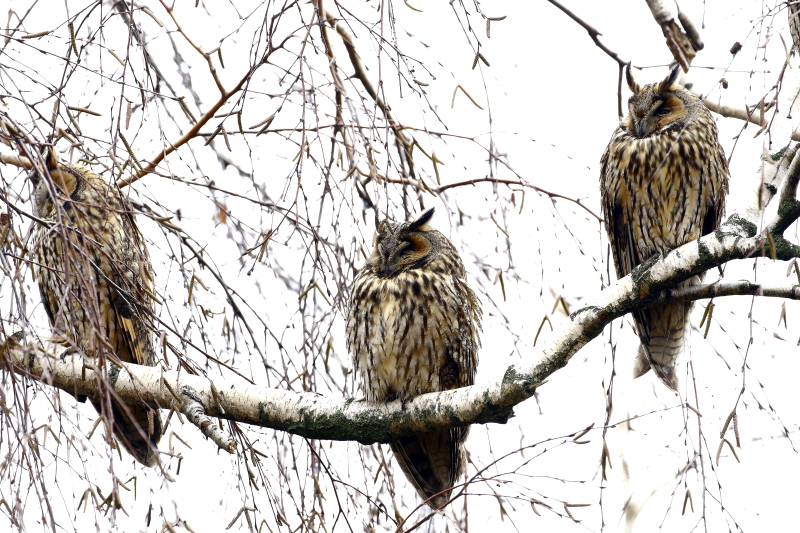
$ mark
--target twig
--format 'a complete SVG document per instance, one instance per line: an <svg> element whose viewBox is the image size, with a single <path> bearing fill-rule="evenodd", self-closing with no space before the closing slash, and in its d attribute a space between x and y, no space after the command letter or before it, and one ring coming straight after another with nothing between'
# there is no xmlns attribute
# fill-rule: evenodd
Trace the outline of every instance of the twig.
<svg viewBox="0 0 800 533"><path fill-rule="evenodd" d="M198 427L204 435L208 437L217 444L219 448L233 454L236 448L236 443L234 439L226 434L218 427L214 423L210 417L206 414L206 410L197 394L189 386L181 388L181 395L183 400L181 406L181 410L188 420Z"/></svg>
<svg viewBox="0 0 800 533"><path fill-rule="evenodd" d="M624 67L628 62L621 59L617 53L612 51L599 40L599 38L602 34L556 0L547 0L552 4L585 29L597 47L604 51L607 55L616 61L620 67Z"/></svg>
<svg viewBox="0 0 800 533"><path fill-rule="evenodd" d="M760 109L756 109L751 112L744 108L720 104L720 103L710 98L705 98L703 102L709 110L726 118L733 118L761 126L763 120ZM795 130L791 137L793 141L800 141L800 130ZM702 96L697 93L693 93L698 96Z"/></svg>

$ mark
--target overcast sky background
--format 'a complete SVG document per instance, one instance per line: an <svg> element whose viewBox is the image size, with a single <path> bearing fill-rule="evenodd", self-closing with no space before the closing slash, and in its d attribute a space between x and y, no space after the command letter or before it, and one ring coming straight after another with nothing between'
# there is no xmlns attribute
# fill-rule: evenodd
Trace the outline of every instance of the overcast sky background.
<svg viewBox="0 0 800 533"><path fill-rule="evenodd" d="M468 445L472 462L468 474L516 449L605 423L607 383L614 376L612 424L638 415L640 419L609 429L605 437L613 467L601 481L602 429L592 429L583 445L559 438L503 460L486 474L518 472L475 487L468 499L470 529L580 531L625 531L624 506L641 509L633 531L691 531L702 527L703 479L697 470L675 479L699 448L704 456L708 530L783 530L796 519L800 407L793 378L800 374L796 302L785 302L789 327L777 326L783 301L735 297L718 299L708 341L695 329L681 363L693 361L694 383L682 366L680 399L648 375L635 381L629 376L638 341L629 320L617 321L549 380L507 425L474 426ZM409 0L421 13L394 2L398 48L420 63L413 76L423 83L427 101L401 88L386 55L378 63L364 27L354 26L359 52L375 81L381 75L391 108L402 123L472 139L493 150L530 184L576 199L599 216L599 159L617 123L617 64L593 44L584 30L547 2L496 1L481 6L488 17L508 17L491 25L491 39L468 5L487 62L471 69L474 52L449 2ZM479 383L499 380L509 365L534 356L533 340L545 313L557 327L566 317L553 306L560 294L573 310L608 284L607 246L602 225L579 205L534 194L509 191L485 184L448 190L448 204L466 215L460 226L458 212L430 195L424 201L438 209L432 224L451 238L463 256L472 286L480 293L485 313ZM117 531L142 531L149 504L167 517L182 516L196 531L223 531L243 505L257 506L273 532L277 530L266 493L281 501L278 469L267 458L266 475L275 484L256 492L241 486L238 459L221 455L189 425L170 425L192 448L170 441L183 458L178 476L176 459L168 463L175 483L133 465L128 456L114 465L121 480L137 475L137 499L124 495L127 514L117 513ZM785 57L780 35L790 44L785 10L773 16L777 1L682 1L706 43L687 78L696 90L731 105L756 104L775 82ZM248 276L227 224L219 224L205 193L153 175L132 186L131 196L167 211L181 209L181 226L200 237L231 287L253 296L252 304L290 352L302 347L296 293L288 290L280 272L309 268L296 240L275 238L265 261ZM665 78L671 56L644 0L606 2L566 0L566 6L602 33L603 43L633 64L640 85ZM191 2L177 2L176 13L193 39L208 51L227 35L223 79L230 88L246 70L250 38L264 12L260 4L236 4L240 14L257 13L244 23L229 4L215 3L196 9ZM75 510L85 488L84 475L108 486L106 449L98 430L80 463L53 461L44 473L58 483L50 495L64 531L109 530L108 516ZM247 145L231 134L232 158L248 172L255 170L269 197L288 206L295 192L281 181L293 165L297 146L273 136ZM737 140L744 123L719 118L720 141L731 160L729 215L738 198L754 186L764 142L751 124ZM434 141L418 131L413 135L445 163L439 168L443 184L487 176L487 153L468 140L448 136ZM167 163L170 172L187 179L205 174L229 189L249 195L252 183L196 140ZM374 225L371 211L363 222L361 201L343 185L343 204L323 208L322 231L369 250ZM151 246L160 291L183 328L186 290L169 259L171 250L154 222L138 217ZM337 474L368 494L375 489L375 473L360 466L370 451L356 443L320 443ZM179 135L159 107L134 112L137 152L142 160L157 152L162 143ZM236 354L221 336L222 314L207 321L208 349L257 380L264 374L260 357ZM749 367L738 409L741 444L737 461L726 448L714 464L720 430L742 390L742 360L746 356ZM56 61L14 42L6 53L34 70L29 77L56 83L63 69ZM75 104L105 110L118 103L119 88L88 75L84 94L73 93ZM787 265L750 261L726 266L726 279L784 279ZM279 215L254 210L250 202L220 195L228 208L257 232L279 226ZM92 408L63 395L65 432L89 432L96 417ZM216 99L216 88L189 48L182 50L193 86L206 107ZM64 4L38 4L24 27L31 33L57 26L67 17ZM151 52L180 86L178 75L169 71L172 48L152 19L141 15ZM335 356L349 369L340 303L335 301L331 340ZM398 470L394 480L403 516L419 502ZM353 529L392 530L362 508L349 519ZM196 302L215 313L225 310L219 289L197 293ZM87 117L80 123L86 135L107 136L109 119ZM309 206L322 188L311 164L303 178ZM28 278L32 321L46 335L46 320ZM262 99L263 109L246 117L246 127L278 110L280 99ZM344 3L367 20L378 21L379 3ZM299 113L288 104L271 127L296 127ZM40 511L33 494L25 509L29 530L34 531ZM702 414L703 442L698 442L697 415L679 404L686 398ZM539 517L530 509L530 497L548 501L561 516L538 506ZM11 305L7 282L1 282L0 303L5 318ZM579 524L565 517L558 501L592 505L571 509ZM272 431L254 429L250 437L279 446ZM126 35L106 34L106 45L124 51ZM378 201L396 217L403 214L389 193ZM291 438L301 465L308 452L306 440ZM44 421L53 407L40 393L36 405ZM344 48L331 30L340 64L349 73ZM694 512L681 513L687 487L691 489ZM173 28L162 6L148 4L159 19ZM337 509L328 480L323 480L327 505ZM430 165L419 165L429 183L436 183ZM705 302L696 306L691 323L698 326ZM52 49L64 52L65 27ZM464 87L484 110L472 104L455 86ZM448 520L438 517L429 528L442 531ZM735 58L728 51L737 40L744 48ZM241 516L230 530L249 530ZM67 2L69 15L87 4ZM491 492L514 497L500 505ZM295 528L302 508L286 518ZM154 519L147 531L161 531L161 522ZM5 181L16 175L6 167L0 169ZM347 532L347 524L339 519L334 530ZM342 498L355 492L336 485ZM264 341L269 357L276 357L269 340ZM500 165L497 176L514 178ZM500 220L508 239L490 219ZM3 478L0 491L14 491ZM13 183L24 197L20 176ZM505 296L496 278L503 273ZM324 285L335 298L337 286ZM64 458L78 454L61 448ZM160 449L171 447L167 434Z"/></svg>

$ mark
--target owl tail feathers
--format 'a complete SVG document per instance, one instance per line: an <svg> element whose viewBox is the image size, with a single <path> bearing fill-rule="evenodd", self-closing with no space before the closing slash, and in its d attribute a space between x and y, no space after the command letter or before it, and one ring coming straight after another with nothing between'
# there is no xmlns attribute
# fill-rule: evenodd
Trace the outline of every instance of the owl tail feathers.
<svg viewBox="0 0 800 533"><path fill-rule="evenodd" d="M463 470L465 461L461 443L466 435L463 430L443 430L402 438L390 444L399 465L408 479L412 482L420 497L433 509L441 509L450 500L452 493L451 489ZM461 431L460 438L455 433Z"/></svg>
<svg viewBox="0 0 800 533"><path fill-rule="evenodd" d="M638 353L634 363L633 372L633 377L638 378L645 374L654 367L654 372L662 383L672 390L678 392L678 382L674 366L666 366L651 360L644 345L640 345Z"/></svg>
<svg viewBox="0 0 800 533"><path fill-rule="evenodd" d="M683 349L686 326L688 324L691 305L683 302L679 302L661 306L657 306L644 310L637 320L637 329L642 342L634 368L634 378L645 374L651 367L662 382L671 389L677 392L678 382L675 370L676 361ZM683 284L696 284L693 279Z"/></svg>
<svg viewBox="0 0 800 533"><path fill-rule="evenodd" d="M158 462L158 455L157 446L163 431L162 421L158 411L146 407L127 405L123 405L112 399L113 422L113 432L117 440L134 459L144 465L150 467L155 466ZM97 411L101 413L101 404L93 400L92 402ZM152 423L149 421L152 415Z"/></svg>

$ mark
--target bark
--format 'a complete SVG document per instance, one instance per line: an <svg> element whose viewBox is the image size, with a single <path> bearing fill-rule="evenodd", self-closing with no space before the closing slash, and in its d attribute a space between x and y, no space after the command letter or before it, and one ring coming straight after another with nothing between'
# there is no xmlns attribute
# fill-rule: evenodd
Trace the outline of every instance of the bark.
<svg viewBox="0 0 800 533"><path fill-rule="evenodd" d="M399 401L384 404L348 399L333 399L315 393L278 390L216 378L213 383L208 378L176 371L138 365L108 366L105 384L128 403L142 403L167 409L190 410L183 404L190 404L200 420L217 417L279 430L313 439L350 440L364 444L389 442L398 436L477 423L504 423L512 415L514 406L531 397L550 375L567 364L570 358L595 337L613 320L637 309L670 301L699 299L720 294L755 294L800 299L800 287L791 285L766 287L748 282L728 283L678 291L669 290L677 283L699 273L732 260L764 255L785 260L800 257L800 247L788 242L777 232L800 216L796 195L800 164L796 157L786 172L778 216L759 234L753 222L734 215L715 232L672 251L663 258L653 258L636 268L632 273L598 295L593 302L571 314L571 322L553 334L531 362L509 367L501 382L418 396L404 403ZM2 361L8 369L75 394L97 395L100 381L92 362L77 354L58 355L56 345L44 348L9 338L3 347ZM216 438L217 444L231 452L231 439ZM198 403L205 413L197 413Z"/></svg>
<svg viewBox="0 0 800 533"><path fill-rule="evenodd" d="M701 50L704 46L697 29L687 15L681 11L678 4L673 0L645 0L655 20L661 27L668 47L674 58L682 67L684 72L688 72L691 63L695 56L697 51Z"/></svg>

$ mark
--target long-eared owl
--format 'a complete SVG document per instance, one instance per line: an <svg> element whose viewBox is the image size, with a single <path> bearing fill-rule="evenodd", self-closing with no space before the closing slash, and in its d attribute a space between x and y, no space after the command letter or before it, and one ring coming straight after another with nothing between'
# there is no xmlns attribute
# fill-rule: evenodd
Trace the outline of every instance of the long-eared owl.
<svg viewBox="0 0 800 533"><path fill-rule="evenodd" d="M62 344L98 360L98 366L107 369L106 362L120 361L150 366L156 365L153 336L153 274L148 251L128 202L116 187L87 168L59 163L54 149L49 149L46 156L47 173L40 177L34 193L34 208L38 217L54 224L37 226L33 251L34 273L40 289L43 305L55 334ZM141 464L152 466L157 463L157 445L162 433L162 422L157 410L122 403L107 394L90 399L99 413L105 412L113 422L113 433L125 449Z"/></svg>
<svg viewBox="0 0 800 533"><path fill-rule="evenodd" d="M347 345L363 383L367 400L376 401L405 400L424 393L448 390L471 385L475 378L481 314L480 304L465 280L465 269L456 249L444 235L429 226L434 210L430 209L411 222L395 223L384 220L378 225L372 254L354 279L347 314ZM445 505L451 496L446 490L454 486L465 469L464 444L469 428L456 428L401 438L390 444L398 463L421 497L437 510Z"/></svg>
<svg viewBox="0 0 800 533"><path fill-rule="evenodd" d="M627 84L633 93L628 102L628 113L614 133L601 159L601 190L604 218L618 278L625 277L635 267L655 254L663 254L713 231L721 223L728 186L728 167L724 152L718 141L716 123L702 101L677 83L680 67L676 67L662 82L640 86L633 79L629 65L626 70ZM677 391L676 361L683 347L691 303L678 302L634 312L634 319L641 344L634 367L634 376L639 377L652 368L663 383ZM703 279L701 274L682 282L680 286L699 285Z"/></svg>

